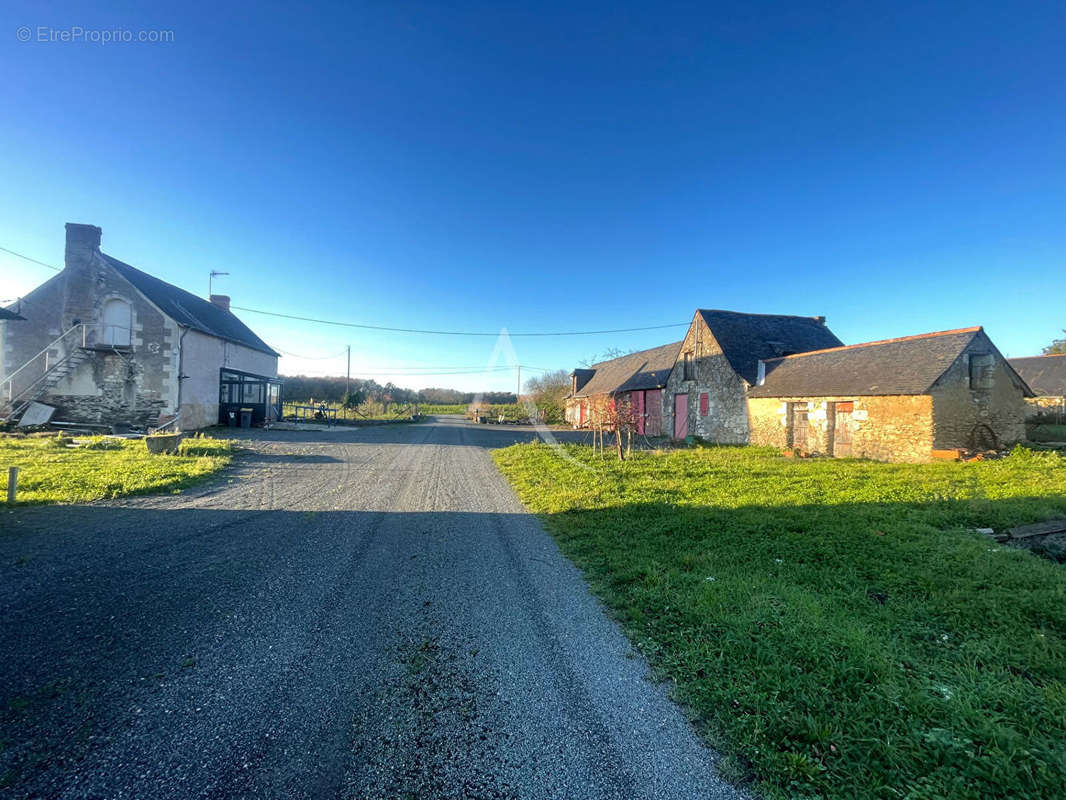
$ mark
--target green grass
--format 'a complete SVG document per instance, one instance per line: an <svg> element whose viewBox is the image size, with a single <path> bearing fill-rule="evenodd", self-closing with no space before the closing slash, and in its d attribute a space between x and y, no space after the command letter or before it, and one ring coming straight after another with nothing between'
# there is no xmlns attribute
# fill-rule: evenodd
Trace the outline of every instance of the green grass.
<svg viewBox="0 0 1066 800"><path fill-rule="evenodd" d="M349 409L338 403L320 403L316 402L314 407L325 406L330 409L336 409L336 421L406 421L410 419L414 409L414 404L392 403L389 407L389 411L385 413L384 406L380 403L367 403L355 409ZM292 403L284 402L282 406L282 418L295 417L297 405L306 407L307 403ZM316 422L313 416L304 411L300 421L309 422ZM323 422L330 422L329 415L324 415Z"/></svg>
<svg viewBox="0 0 1066 800"><path fill-rule="evenodd" d="M1042 424L1035 424L1027 426L1027 438L1032 441L1039 442L1066 442L1066 424L1056 424L1044 423Z"/></svg>
<svg viewBox="0 0 1066 800"><path fill-rule="evenodd" d="M0 437L0 485L5 499L7 488L7 467L19 466L17 504L77 503L143 493L175 491L185 488L223 468L231 461L233 447L231 441L206 438L186 438L175 455L154 455L149 453L143 441L93 437L86 446L70 448L65 445L71 440L63 437L31 438Z"/></svg>
<svg viewBox="0 0 1066 800"><path fill-rule="evenodd" d="M461 403L463 404L421 404L419 407L421 413L428 415L443 415L450 414L465 415L469 404Z"/></svg>
<svg viewBox="0 0 1066 800"><path fill-rule="evenodd" d="M588 448L568 447L569 453L592 468L584 471L559 458L548 446L532 444L497 450L493 457L529 508L542 515L564 552L584 570L591 586L614 612L659 673L669 678L710 742L727 754L722 766L730 776L749 776L768 798L1048 798L1066 795L1066 570L1029 553L998 545L971 527L1001 528L1066 514L1066 457L1018 449L1006 460L901 466L852 460L792 460L759 448L709 448L662 453L636 453L627 463L593 457Z"/></svg>

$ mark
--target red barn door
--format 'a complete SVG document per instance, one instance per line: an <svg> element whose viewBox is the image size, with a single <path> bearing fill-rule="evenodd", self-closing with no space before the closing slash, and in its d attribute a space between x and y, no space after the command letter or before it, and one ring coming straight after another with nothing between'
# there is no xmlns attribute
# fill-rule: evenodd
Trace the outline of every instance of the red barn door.
<svg viewBox="0 0 1066 800"><path fill-rule="evenodd" d="M654 390L648 390L644 401L646 417L645 424L645 433L650 436L659 436L662 432L662 392L659 388Z"/></svg>
<svg viewBox="0 0 1066 800"><path fill-rule="evenodd" d="M688 394L679 393L674 395L674 439L683 439L687 437L688 433Z"/></svg>
<svg viewBox="0 0 1066 800"><path fill-rule="evenodd" d="M645 434L645 391L637 391L631 393L631 404L636 421L636 432L639 434Z"/></svg>

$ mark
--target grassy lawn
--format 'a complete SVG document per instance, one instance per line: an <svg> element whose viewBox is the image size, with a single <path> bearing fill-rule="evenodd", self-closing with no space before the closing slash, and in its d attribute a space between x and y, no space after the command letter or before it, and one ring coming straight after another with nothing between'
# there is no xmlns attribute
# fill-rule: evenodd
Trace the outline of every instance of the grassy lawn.
<svg viewBox="0 0 1066 800"><path fill-rule="evenodd" d="M420 413L428 415L465 415L469 404L461 403L463 404L420 404Z"/></svg>
<svg viewBox="0 0 1066 800"><path fill-rule="evenodd" d="M354 409L347 408L338 403L315 403L316 408L322 406L336 410L336 421L406 421L410 419L414 409L414 404L391 404L387 413L381 404L368 403ZM306 403L287 403L282 403L282 416L284 420L296 415L296 406L306 406ZM301 421L314 422L318 421L304 411ZM329 418L324 415L323 422L328 422Z"/></svg>
<svg viewBox="0 0 1066 800"><path fill-rule="evenodd" d="M675 682L677 698L691 708L708 740L726 754L722 769L734 778L750 777L768 797L885 798L1045 798L1066 796L1066 569L1025 552L1000 546L971 527L1000 528L1066 514L1066 457L1020 450L1004 461L898 465L848 460L792 460L759 448L715 448L636 454L626 463L595 458L587 447L567 448L589 471L564 462L543 444L497 450L493 457L529 508L537 512L661 675Z"/></svg>
<svg viewBox="0 0 1066 800"><path fill-rule="evenodd" d="M148 453L144 441L94 438L85 446L70 448L64 444L71 440L56 437L40 438L0 437L0 490L6 499L8 466L19 466L18 504L77 503L143 493L176 491L189 486L227 465L231 460L233 448L231 441L205 438L191 438L183 440L178 455L155 455Z"/></svg>

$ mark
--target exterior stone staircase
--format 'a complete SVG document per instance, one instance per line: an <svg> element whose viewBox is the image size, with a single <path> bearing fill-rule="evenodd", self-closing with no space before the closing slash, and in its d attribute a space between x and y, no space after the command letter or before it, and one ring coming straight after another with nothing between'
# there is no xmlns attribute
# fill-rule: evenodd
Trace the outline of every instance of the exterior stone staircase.
<svg viewBox="0 0 1066 800"><path fill-rule="evenodd" d="M89 358L89 352L83 349L77 349L68 356L55 364L30 387L16 397L7 402L4 415L5 419L14 420L19 419L29 405L45 396L65 378L71 374L83 363Z"/></svg>
<svg viewBox="0 0 1066 800"><path fill-rule="evenodd" d="M0 419L17 421L30 404L45 396L91 356L85 345L85 325L77 325L63 334L30 360L4 378L0 386Z"/></svg>

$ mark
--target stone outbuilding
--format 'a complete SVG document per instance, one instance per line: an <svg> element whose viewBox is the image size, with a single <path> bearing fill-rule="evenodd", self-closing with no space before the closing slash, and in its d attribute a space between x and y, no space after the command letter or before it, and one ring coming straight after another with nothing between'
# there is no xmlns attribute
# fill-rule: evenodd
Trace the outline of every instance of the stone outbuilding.
<svg viewBox="0 0 1066 800"><path fill-rule="evenodd" d="M1035 395L1029 402L1029 418L1050 420L1061 424L1066 422L1066 354L1040 356L1010 359L1010 364L1027 383Z"/></svg>
<svg viewBox="0 0 1066 800"><path fill-rule="evenodd" d="M747 392L751 443L808 453L899 461L928 461L936 455L960 449L981 450L1024 440L1026 400L1033 392L979 326L809 352L761 361L756 384Z"/></svg>
<svg viewBox="0 0 1066 800"><path fill-rule="evenodd" d="M636 417L637 433L656 437L662 434L663 390L677 360L682 342L674 342L594 364L587 368L575 369L571 374L571 390L566 400L565 419L575 427L585 427L589 422L597 402L620 399L628 401Z"/></svg>
<svg viewBox="0 0 1066 800"><path fill-rule="evenodd" d="M56 407L55 420L117 428L142 428L176 420L176 426L188 431L226 421L229 411L251 407L256 423L280 416L280 383L277 378L278 355L229 310L229 297L215 295L208 301L141 271L100 251L101 229L97 226L67 223L64 269L19 301L18 312L25 319L0 321L0 417L17 418L32 400Z"/></svg>
<svg viewBox="0 0 1066 800"><path fill-rule="evenodd" d="M746 444L749 440L747 389L756 383L759 360L843 345L826 325L824 317L755 314L721 310L700 310L696 312L678 351L675 365L668 378L663 396L663 430L677 440L693 435L709 442L724 444Z"/></svg>

